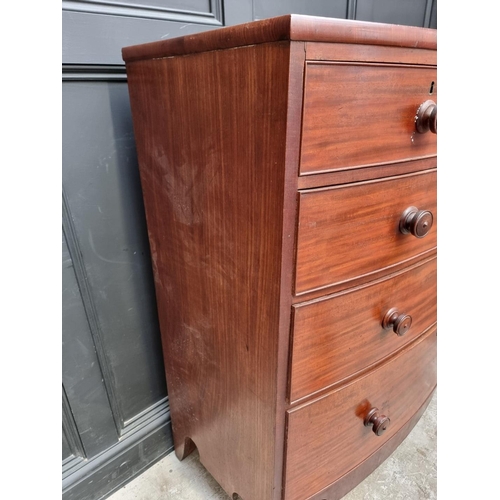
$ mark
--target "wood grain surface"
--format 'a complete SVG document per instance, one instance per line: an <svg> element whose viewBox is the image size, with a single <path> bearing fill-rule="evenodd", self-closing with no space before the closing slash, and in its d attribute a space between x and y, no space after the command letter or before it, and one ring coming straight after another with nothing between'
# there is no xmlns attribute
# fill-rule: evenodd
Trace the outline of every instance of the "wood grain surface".
<svg viewBox="0 0 500 500"><path fill-rule="evenodd" d="M408 435L418 422L427 408L432 398L434 390L429 396L424 403L405 425L400 429L389 439L385 442L383 446L369 456L355 468L350 470L340 478L319 492L308 498L308 500L340 500L350 491L362 481L386 460L392 454Z"/></svg>
<svg viewBox="0 0 500 500"><path fill-rule="evenodd" d="M415 48L373 45L365 45L345 43L328 43L306 42L306 59L309 61L338 61L361 62L379 62L418 65L436 66L437 62L437 51L430 49L425 50Z"/></svg>
<svg viewBox="0 0 500 500"><path fill-rule="evenodd" d="M281 394L278 398L278 333L280 329L280 292L283 286L287 292L282 330L288 346L292 271L282 278L282 255L289 254L288 268L292 267L294 236L284 232L285 157L289 161L296 179L297 160L286 151L289 66L289 41L227 51L217 51L177 58L129 63L127 69L142 183L149 231L176 453L181 458L197 447L203 464L229 494L235 492L245 499L280 499L282 451L284 428L285 379L281 383ZM294 221L296 183L286 188L290 192L287 208ZM281 378L286 379L286 363L281 369ZM277 404L281 404L282 415L277 415Z"/></svg>
<svg viewBox="0 0 500 500"><path fill-rule="evenodd" d="M436 225L423 240L398 232L400 215L410 205L433 212L436 221L436 136L414 136L411 129L418 104L429 98L428 88L435 79L436 30L290 15L122 49L126 66L153 266L176 453L180 460L198 447L201 462L229 495L248 500L302 500L318 494L333 500L353 487L396 447L418 419L435 384L435 273ZM394 306L413 316L413 327L404 338L380 327L381 315ZM371 403L391 418L391 428L380 438L362 423Z"/></svg>
<svg viewBox="0 0 500 500"><path fill-rule="evenodd" d="M432 169L437 167L437 156L434 155L427 158L408 161L407 160L369 167L364 167L339 171L325 172L309 175L303 175L298 178L298 189L304 189L317 188L350 183L386 177L393 177L399 175L426 170Z"/></svg>
<svg viewBox="0 0 500 500"><path fill-rule="evenodd" d="M396 274L357 288L294 306L290 390L290 400L294 402L311 394L338 383L371 367L415 339L436 322L436 258L434 257ZM412 316L412 328L401 338L391 330L385 330L382 326L383 315L393 307Z"/></svg>
<svg viewBox="0 0 500 500"><path fill-rule="evenodd" d="M274 486L273 495L281 500L281 493L283 482L283 474L285 431L285 423L287 404L289 350L292 296L291 291L293 287L295 254L295 240L298 211L297 184L297 169L299 160L302 104L302 90L305 54L304 43L300 42L290 42L290 58L288 80L288 92L285 164L285 183L284 188L281 269L280 316L278 335L277 372L276 412L275 438ZM267 335L274 335L273 331L269 330Z"/></svg>
<svg viewBox="0 0 500 500"><path fill-rule="evenodd" d="M291 14L191 35L122 48L122 57L127 62L195 53L285 40L366 44L381 46L391 46L427 49L436 49L437 43L436 30L421 28L360 21Z"/></svg>
<svg viewBox="0 0 500 500"><path fill-rule="evenodd" d="M295 294L302 294L308 290L321 289L339 283L347 284L354 279L368 280L372 274L382 269L388 271L398 263L407 262L423 253L436 247L437 222L436 197L436 170L431 170L396 177L300 192ZM401 214L408 206L415 206L420 209L430 210L434 216L434 224L428 235L421 239L399 233L399 222Z"/></svg>
<svg viewBox="0 0 500 500"><path fill-rule="evenodd" d="M389 441L415 414L433 391L436 384L436 330L426 334L389 362L382 365L377 369L324 397L288 411L288 430L286 460L285 500L304 500L342 477ZM369 427L365 427L363 422L367 412L375 406L392 421L383 436L376 436Z"/></svg>
<svg viewBox="0 0 500 500"><path fill-rule="evenodd" d="M303 127L300 170L301 174L325 171L330 171L434 155L437 147L436 135L431 133L420 134L415 131L415 115L420 105L430 97L429 90L433 87L432 100L437 101L437 73L435 67L408 66L380 63L353 63L311 62L306 65L306 79L304 93Z"/></svg>

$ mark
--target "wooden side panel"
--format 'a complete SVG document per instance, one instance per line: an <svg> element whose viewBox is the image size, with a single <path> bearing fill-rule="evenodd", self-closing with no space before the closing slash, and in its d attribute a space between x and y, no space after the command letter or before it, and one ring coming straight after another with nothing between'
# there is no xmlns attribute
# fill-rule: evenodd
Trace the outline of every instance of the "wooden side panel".
<svg viewBox="0 0 500 500"><path fill-rule="evenodd" d="M420 134L415 132L414 118L418 108L425 101L431 99L437 102L437 83L436 68L430 67L369 63L320 63L312 62L307 64L304 103L304 115L300 173L305 174L322 171L331 171L436 155L436 135L431 133Z"/></svg>
<svg viewBox="0 0 500 500"><path fill-rule="evenodd" d="M412 341L436 322L436 257L405 270L405 271L358 288L308 303L294 306L294 326L291 368L291 400L295 401L330 386L367 369L375 363L379 362ZM396 335L392 329L387 330L382 327L382 321L385 313L396 306L400 313L412 315L412 324L410 330L403 336Z"/></svg>
<svg viewBox="0 0 500 500"><path fill-rule="evenodd" d="M397 357L361 378L318 400L290 411L288 416L287 463L287 477L285 491L285 500L304 500L342 477L389 441L418 411L436 386L436 334L435 329ZM375 435L370 427L365 427L363 422L369 410L374 407L378 408L381 414L390 418L391 422L385 433L380 436Z"/></svg>
<svg viewBox="0 0 500 500"><path fill-rule="evenodd" d="M281 493L274 489L275 445L276 421L278 339L282 246L289 41L128 64L127 68L156 285L176 452L181 460L197 446L203 464L229 494L236 492L244 499L276 499Z"/></svg>
<svg viewBox="0 0 500 500"><path fill-rule="evenodd" d="M355 280L367 280L379 270L389 270L396 265L410 261L425 252L431 251L436 247L437 231L436 171L432 170L419 173L384 179L322 189L301 192L300 199L297 255L296 294ZM399 230L399 223L402 213L410 206L431 211L434 217L434 225L424 238L419 239L409 234L402 234Z"/></svg>

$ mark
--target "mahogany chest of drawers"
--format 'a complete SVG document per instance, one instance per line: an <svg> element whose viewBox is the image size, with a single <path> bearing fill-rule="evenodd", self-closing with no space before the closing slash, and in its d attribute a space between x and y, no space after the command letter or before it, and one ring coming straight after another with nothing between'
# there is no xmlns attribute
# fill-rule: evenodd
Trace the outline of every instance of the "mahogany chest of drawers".
<svg viewBox="0 0 500 500"><path fill-rule="evenodd" d="M338 500L390 455L420 418L436 386L436 140L437 122L436 31L427 29L291 15L123 49L126 67L151 249L176 452L180 460L198 447L201 462L231 497L246 500Z"/></svg>

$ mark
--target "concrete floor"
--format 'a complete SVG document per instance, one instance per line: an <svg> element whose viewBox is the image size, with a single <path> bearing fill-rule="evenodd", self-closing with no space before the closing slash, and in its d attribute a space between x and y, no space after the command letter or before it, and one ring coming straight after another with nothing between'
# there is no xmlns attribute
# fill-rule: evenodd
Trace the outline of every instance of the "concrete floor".
<svg viewBox="0 0 500 500"><path fill-rule="evenodd" d="M433 500L437 499L436 458L437 395L435 394L421 419L403 443L383 464L346 496L342 500ZM173 452L151 467L142 474L109 497L108 500L231 500L200 463L196 451L180 463Z"/></svg>

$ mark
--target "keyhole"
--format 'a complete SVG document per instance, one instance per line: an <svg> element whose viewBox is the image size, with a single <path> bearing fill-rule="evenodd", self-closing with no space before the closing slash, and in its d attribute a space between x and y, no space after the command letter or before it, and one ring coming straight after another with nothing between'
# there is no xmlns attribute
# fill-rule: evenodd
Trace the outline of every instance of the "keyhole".
<svg viewBox="0 0 500 500"><path fill-rule="evenodd" d="M433 94L434 86L435 82L433 81L432 80L430 87L429 93L430 95Z"/></svg>

